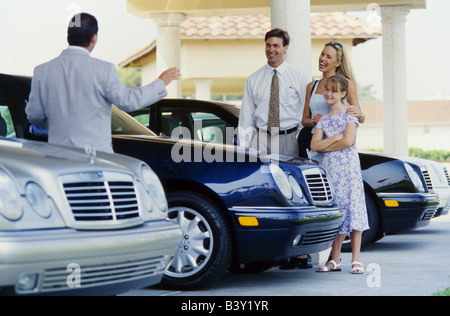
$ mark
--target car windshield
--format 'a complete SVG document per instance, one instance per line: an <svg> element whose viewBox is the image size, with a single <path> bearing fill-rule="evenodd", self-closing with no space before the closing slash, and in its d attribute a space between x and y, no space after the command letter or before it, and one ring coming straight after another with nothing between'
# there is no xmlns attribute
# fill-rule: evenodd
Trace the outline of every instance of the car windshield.
<svg viewBox="0 0 450 316"><path fill-rule="evenodd" d="M157 135L136 120L126 113L114 106L113 105L112 114L112 135L142 135L155 136Z"/></svg>

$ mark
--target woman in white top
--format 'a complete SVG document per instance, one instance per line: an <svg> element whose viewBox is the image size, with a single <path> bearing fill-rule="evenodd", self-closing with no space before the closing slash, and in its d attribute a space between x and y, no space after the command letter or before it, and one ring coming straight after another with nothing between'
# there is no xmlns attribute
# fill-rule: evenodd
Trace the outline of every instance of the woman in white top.
<svg viewBox="0 0 450 316"><path fill-rule="evenodd" d="M339 74L343 75L348 80L349 86L349 91L347 100L350 105L347 111L357 117L360 123L365 122L365 116L361 109L357 95L357 89L354 80L354 78L345 48L341 43L333 41L326 44L319 58L319 69L323 74L321 81L314 81L308 84L306 93L306 97L302 122L303 127L313 128L312 133L314 133L314 127L319 122L323 115L329 112L330 108L323 97L325 81L330 77ZM317 160L321 162L324 154L309 152L310 158Z"/></svg>

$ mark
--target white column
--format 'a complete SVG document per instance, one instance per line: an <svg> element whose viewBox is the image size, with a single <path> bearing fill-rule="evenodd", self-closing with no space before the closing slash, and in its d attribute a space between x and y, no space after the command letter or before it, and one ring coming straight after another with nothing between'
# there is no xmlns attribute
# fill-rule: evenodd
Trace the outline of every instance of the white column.
<svg viewBox="0 0 450 316"><path fill-rule="evenodd" d="M196 94L195 98L198 100L204 100L208 101L211 100L211 87L213 79L195 79L194 82L195 82Z"/></svg>
<svg viewBox="0 0 450 316"><path fill-rule="evenodd" d="M398 156L408 156L408 109L406 79L406 44L405 31L406 17L410 11L410 7L406 5L403 6L381 6L381 14L383 29L382 33L383 43L383 101L384 105L383 110L384 134L384 152L390 154Z"/></svg>
<svg viewBox="0 0 450 316"><path fill-rule="evenodd" d="M305 72L310 80L312 76L311 53L311 29L310 6L310 0L271 0L271 20L272 28L280 28L286 30L289 34L291 39L286 58L290 63L297 66ZM321 252L311 254L311 260L314 265L324 265L327 261L331 248Z"/></svg>
<svg viewBox="0 0 450 316"><path fill-rule="evenodd" d="M157 26L157 47L156 51L157 61L157 72L158 76L167 69L173 67L181 68L181 54L180 31L180 25L186 18L184 14L180 13L162 13L160 14L154 14L150 16L155 22ZM182 96L181 89L181 78L180 80L174 81L167 87L168 93L168 97L173 98L179 98Z"/></svg>
<svg viewBox="0 0 450 316"><path fill-rule="evenodd" d="M271 0L271 18L272 28L280 28L288 31L291 38L291 42L286 57L289 62L299 67L307 74L308 78L311 78L312 74L311 55L311 29L310 6L310 0Z"/></svg>

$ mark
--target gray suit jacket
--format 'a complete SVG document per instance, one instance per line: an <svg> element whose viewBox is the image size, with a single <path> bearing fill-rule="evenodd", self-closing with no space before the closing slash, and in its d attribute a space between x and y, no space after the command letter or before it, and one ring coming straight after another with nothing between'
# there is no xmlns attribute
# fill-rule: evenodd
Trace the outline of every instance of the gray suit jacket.
<svg viewBox="0 0 450 316"><path fill-rule="evenodd" d="M111 134L111 118L112 104L125 111L133 111L156 102L167 95L167 90L163 81L159 78L149 85L130 89L120 82L119 74L114 64L91 57L87 50L69 48L65 50L56 58L35 68L29 102L26 108L28 119L31 123L41 128L49 128L49 142L55 144L83 148L88 144L98 151L113 152Z"/></svg>

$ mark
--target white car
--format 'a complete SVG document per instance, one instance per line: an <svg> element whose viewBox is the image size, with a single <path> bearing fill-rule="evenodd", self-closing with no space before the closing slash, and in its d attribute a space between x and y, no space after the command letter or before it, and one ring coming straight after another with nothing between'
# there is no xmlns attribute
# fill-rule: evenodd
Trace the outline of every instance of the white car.
<svg viewBox="0 0 450 316"><path fill-rule="evenodd" d="M432 190L438 194L440 202L439 206L434 216L435 217L449 214L450 204L450 179L448 171L445 165L442 163L425 159L413 157L406 158L410 161L421 165L421 170L426 182L426 184L429 190Z"/></svg>
<svg viewBox="0 0 450 316"><path fill-rule="evenodd" d="M450 180L449 176L448 171L445 165L439 162L433 161L427 161L430 166L429 170L431 178L434 191L439 195L440 199L440 204L435 217L449 214L450 206Z"/></svg>
<svg viewBox="0 0 450 316"><path fill-rule="evenodd" d="M70 149L36 142L0 138L0 295L112 295L159 283L167 266L177 251L181 241L181 228L167 219L168 206L165 194L158 178L148 165L141 161L125 156Z"/></svg>

